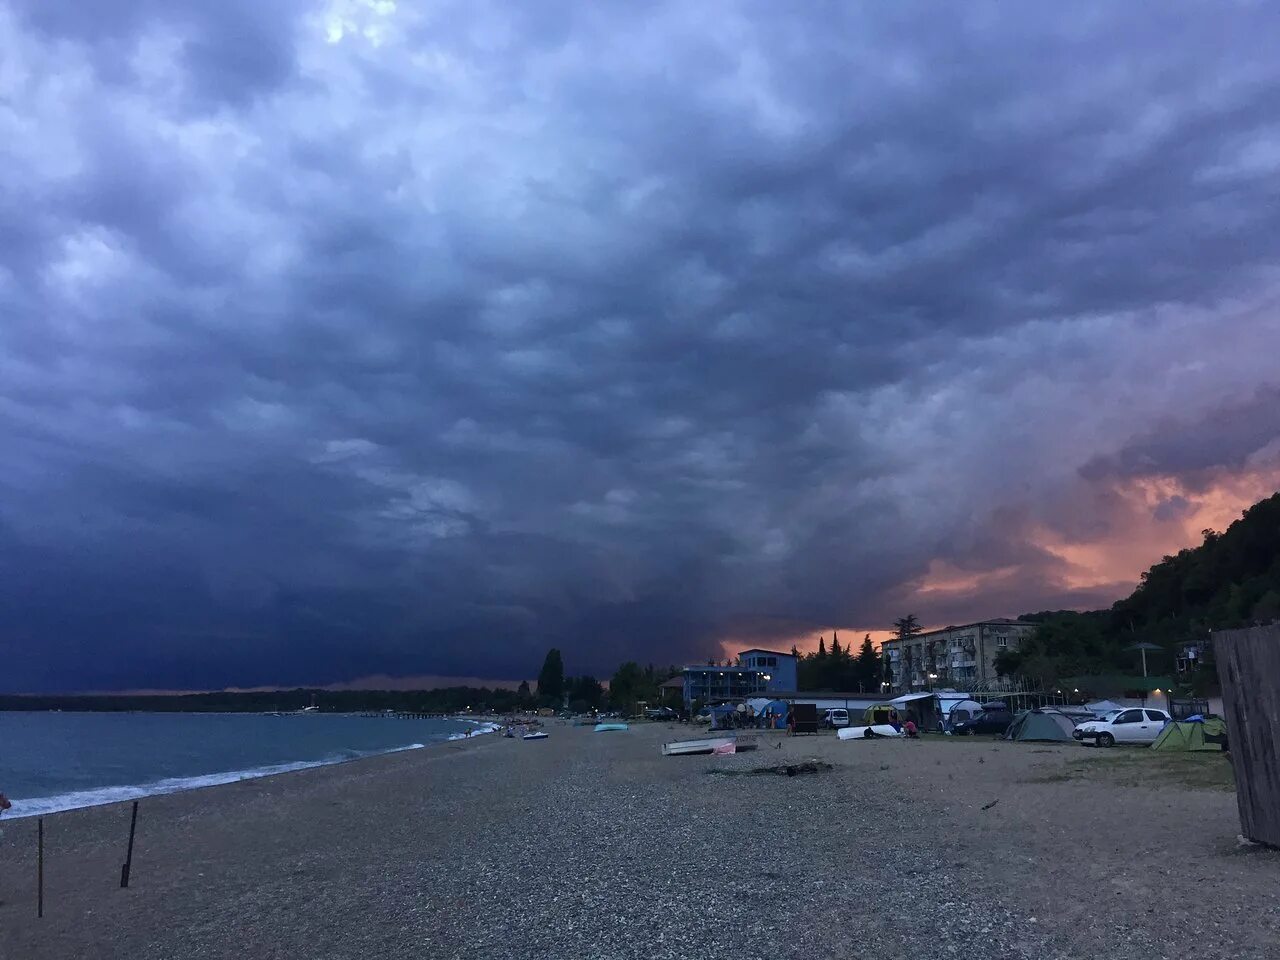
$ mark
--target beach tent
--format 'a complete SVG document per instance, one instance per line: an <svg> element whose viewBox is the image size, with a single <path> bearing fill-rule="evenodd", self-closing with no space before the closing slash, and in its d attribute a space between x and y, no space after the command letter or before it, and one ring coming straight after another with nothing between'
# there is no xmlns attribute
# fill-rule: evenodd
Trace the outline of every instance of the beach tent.
<svg viewBox="0 0 1280 960"><path fill-rule="evenodd" d="M938 696L931 692L918 692L901 696L890 701L898 710L900 717L904 723L908 719L914 719L920 731L935 731L941 729L942 717Z"/></svg>
<svg viewBox="0 0 1280 960"><path fill-rule="evenodd" d="M767 717L771 729L785 729L785 719L790 706L786 701L761 697L749 699L746 704L754 711L754 715L759 718Z"/></svg>
<svg viewBox="0 0 1280 960"><path fill-rule="evenodd" d="M1156 750L1183 751L1221 751L1226 732L1224 721L1218 719L1210 719L1197 722L1184 721L1167 723L1161 733L1152 744L1151 749Z"/></svg>
<svg viewBox="0 0 1280 960"><path fill-rule="evenodd" d="M898 707L894 704L885 702L876 704L865 709L863 716L863 722L868 725L892 723L898 716Z"/></svg>
<svg viewBox="0 0 1280 960"><path fill-rule="evenodd" d="M984 711L983 706L974 700L962 700L952 706L946 718L946 725L949 729L951 724L962 721L967 721L981 715Z"/></svg>
<svg viewBox="0 0 1280 960"><path fill-rule="evenodd" d="M1038 710L1032 710L1020 715L1012 722L1003 735L1003 739L1018 741L1048 741L1071 742L1074 726L1069 718L1060 713Z"/></svg>

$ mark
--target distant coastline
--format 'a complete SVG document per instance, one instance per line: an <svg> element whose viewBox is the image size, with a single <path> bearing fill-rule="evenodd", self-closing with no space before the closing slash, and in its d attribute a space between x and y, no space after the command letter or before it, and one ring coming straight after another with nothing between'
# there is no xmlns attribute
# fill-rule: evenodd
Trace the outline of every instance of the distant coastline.
<svg viewBox="0 0 1280 960"><path fill-rule="evenodd" d="M128 712L255 713L294 712L315 704L322 713L402 712L446 717L508 712L518 706L518 693L501 688L449 687L429 690L328 690L317 688L298 688L289 690L222 691L179 694L130 694L52 695L0 694L0 711Z"/></svg>

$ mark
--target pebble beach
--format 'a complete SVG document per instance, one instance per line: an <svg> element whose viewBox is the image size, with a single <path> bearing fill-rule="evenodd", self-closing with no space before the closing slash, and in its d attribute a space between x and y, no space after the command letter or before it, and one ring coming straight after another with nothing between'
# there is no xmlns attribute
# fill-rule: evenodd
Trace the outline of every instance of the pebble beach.
<svg viewBox="0 0 1280 960"><path fill-rule="evenodd" d="M1235 795L1228 790L1109 775L1104 752L1073 745L1010 744L981 739L866 743L764 734L756 751L729 756L662 757L660 744L696 731L656 723L609 734L553 723L544 742L490 737L142 800L130 888L118 887L131 808L118 804L46 816L44 918L36 918L36 820L0 821L0 956L3 960L263 958L617 958L892 957L1073 958L1120 957L1274 958L1280 955L1280 852L1240 844ZM753 771L815 758L832 769L791 777Z"/></svg>

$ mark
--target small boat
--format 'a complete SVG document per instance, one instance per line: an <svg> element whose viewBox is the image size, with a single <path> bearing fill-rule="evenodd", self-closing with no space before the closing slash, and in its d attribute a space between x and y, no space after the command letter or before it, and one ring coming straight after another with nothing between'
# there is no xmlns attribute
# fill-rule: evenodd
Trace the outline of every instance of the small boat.
<svg viewBox="0 0 1280 960"><path fill-rule="evenodd" d="M736 749L736 737L709 737L703 738L669 742L662 745L662 755L669 756L707 754L715 753L717 749L724 749L732 745Z"/></svg>
<svg viewBox="0 0 1280 960"><path fill-rule="evenodd" d="M629 730L629 724L625 723L602 722L595 724L594 732L625 731Z"/></svg>
<svg viewBox="0 0 1280 960"><path fill-rule="evenodd" d="M547 739L549 735L545 732L539 731L533 731L522 734L521 740L538 740Z"/></svg>
<svg viewBox="0 0 1280 960"><path fill-rule="evenodd" d="M758 746L756 739L752 737L720 736L668 742L662 745L662 755L669 756L726 753L735 753L754 749Z"/></svg>
<svg viewBox="0 0 1280 960"><path fill-rule="evenodd" d="M891 725L885 724L877 724L866 726L852 726L838 729L838 738L842 740L857 739L893 738L898 738L903 736L902 732Z"/></svg>

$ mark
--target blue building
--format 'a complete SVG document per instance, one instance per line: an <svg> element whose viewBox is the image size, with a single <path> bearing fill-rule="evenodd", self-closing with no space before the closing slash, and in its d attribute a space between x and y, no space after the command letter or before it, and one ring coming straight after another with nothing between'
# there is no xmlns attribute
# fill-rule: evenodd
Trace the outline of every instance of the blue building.
<svg viewBox="0 0 1280 960"><path fill-rule="evenodd" d="M739 655L739 662L746 668L762 671L766 691L778 691L795 690L797 686L797 658L791 654L756 648L742 651Z"/></svg>
<svg viewBox="0 0 1280 960"><path fill-rule="evenodd" d="M735 666L700 665L684 667L683 673L683 700L687 708L696 700L706 705L728 701L739 701L760 696L772 691L794 690L797 684L797 671L796 658L790 654L755 648L741 652Z"/></svg>

